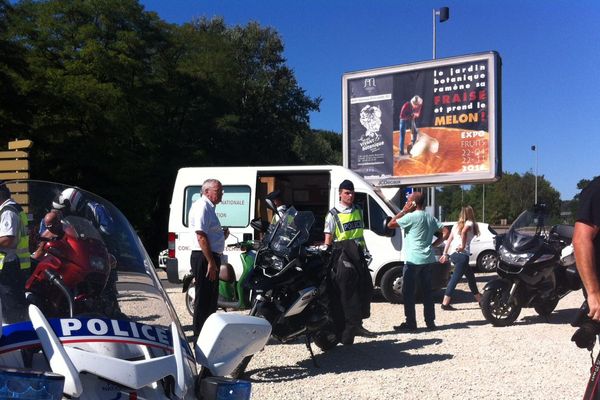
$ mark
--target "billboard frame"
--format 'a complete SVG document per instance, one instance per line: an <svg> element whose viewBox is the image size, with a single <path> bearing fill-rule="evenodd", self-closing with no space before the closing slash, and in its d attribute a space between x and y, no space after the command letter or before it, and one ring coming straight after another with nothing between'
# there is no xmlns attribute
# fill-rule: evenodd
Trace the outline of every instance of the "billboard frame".
<svg viewBox="0 0 600 400"><path fill-rule="evenodd" d="M489 138L488 145L488 151L489 171L462 173L458 172L429 174L413 176L397 176L392 174L388 176L375 175L369 176L355 169L353 170L375 186L387 187L439 185L444 184L460 184L485 183L497 181L502 173L501 85L501 59L498 53L494 51L485 52L399 65L357 71L345 73L342 77L342 103L343 165L348 168L352 167L351 159L350 114L350 83L360 79L391 77L409 72L417 72L438 68L448 68L454 65L468 63L487 62L487 126Z"/></svg>

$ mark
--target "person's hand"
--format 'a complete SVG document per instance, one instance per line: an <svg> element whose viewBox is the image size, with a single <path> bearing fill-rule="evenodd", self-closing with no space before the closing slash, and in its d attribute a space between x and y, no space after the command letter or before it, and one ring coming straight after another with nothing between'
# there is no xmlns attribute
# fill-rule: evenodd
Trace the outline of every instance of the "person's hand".
<svg viewBox="0 0 600 400"><path fill-rule="evenodd" d="M596 321L600 321L600 293L589 293L588 296L587 300L589 308L589 311L588 316L591 318Z"/></svg>
<svg viewBox="0 0 600 400"><path fill-rule="evenodd" d="M224 238L227 239L230 233L228 228L227 227L223 228L223 230Z"/></svg>
<svg viewBox="0 0 600 400"><path fill-rule="evenodd" d="M213 261L209 261L206 276L210 281L213 281L217 279L218 275L218 269L216 264L214 260Z"/></svg>
<svg viewBox="0 0 600 400"><path fill-rule="evenodd" d="M465 249L464 248L462 245L458 245L456 249L458 253L459 252L461 252Z"/></svg>
<svg viewBox="0 0 600 400"><path fill-rule="evenodd" d="M440 263L445 264L448 260L448 256L445 254L441 256L439 260Z"/></svg>

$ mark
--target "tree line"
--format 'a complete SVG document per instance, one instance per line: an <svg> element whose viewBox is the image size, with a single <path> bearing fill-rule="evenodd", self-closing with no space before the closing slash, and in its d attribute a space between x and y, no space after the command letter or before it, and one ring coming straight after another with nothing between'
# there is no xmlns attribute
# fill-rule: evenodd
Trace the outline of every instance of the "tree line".
<svg viewBox="0 0 600 400"><path fill-rule="evenodd" d="M77 185L101 195L113 202L125 213L141 235L152 255L166 246L167 220L174 179L178 169L185 166L342 164L342 137L336 132L309 129L309 113L319 109L320 98L312 98L301 88L283 56L284 43L276 31L253 22L243 26L227 26L222 18L199 19L180 25L166 23L155 12L149 12L136 0L0 0L0 141L30 138L35 144L31 152L31 178ZM499 182L485 186L485 220L494 223L513 219L533 201L533 174L506 173ZM462 204L473 204L481 217L483 210L483 186L475 185L467 189L448 185L438 192L437 201L447 212L446 220L456 219ZM538 197L556 211L561 209L559 194L544 177L538 177Z"/></svg>
<svg viewBox="0 0 600 400"><path fill-rule="evenodd" d="M135 0L82 0L16 1L0 0L0 139L4 142L20 137L34 140L31 156L31 177L76 185L102 195L116 204L131 220L153 254L166 246L167 219L172 188L177 170L185 166L306 164L341 164L341 136L333 132L310 130L308 113L318 110L321 99L309 97L300 86L283 56L284 44L276 31L253 22L243 26L227 26L222 18L200 19L181 25L168 24Z"/></svg>

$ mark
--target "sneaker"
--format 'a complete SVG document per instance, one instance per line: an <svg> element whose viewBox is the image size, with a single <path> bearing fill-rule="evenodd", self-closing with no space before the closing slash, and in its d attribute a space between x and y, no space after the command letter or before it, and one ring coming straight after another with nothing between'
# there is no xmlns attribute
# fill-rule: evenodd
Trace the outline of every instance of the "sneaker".
<svg viewBox="0 0 600 400"><path fill-rule="evenodd" d="M415 325L404 322L400 325L396 326L392 326L395 331L406 332L415 332L417 329L416 323Z"/></svg>
<svg viewBox="0 0 600 400"><path fill-rule="evenodd" d="M451 311L456 311L457 309L451 305L450 304L446 305L445 304L441 304L441 305L442 310Z"/></svg>
<svg viewBox="0 0 600 400"><path fill-rule="evenodd" d="M361 326L355 330L357 331L355 332L356 336L360 336L369 338L373 338L377 337L377 334L368 330L362 326Z"/></svg>

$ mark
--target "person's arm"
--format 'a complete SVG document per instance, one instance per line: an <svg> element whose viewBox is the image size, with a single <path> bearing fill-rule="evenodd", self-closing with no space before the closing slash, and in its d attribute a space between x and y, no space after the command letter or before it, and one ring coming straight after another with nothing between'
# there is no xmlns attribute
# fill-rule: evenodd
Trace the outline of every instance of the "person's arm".
<svg viewBox="0 0 600 400"><path fill-rule="evenodd" d="M0 247L2 247L11 248L15 246L15 236L9 235L5 236L0 237Z"/></svg>
<svg viewBox="0 0 600 400"><path fill-rule="evenodd" d="M582 222L576 222L574 228L573 238L572 242L574 247L577 269L587 293L587 300L590 312L588 316L595 320L600 321L600 283L597 276L597 267L594 250L594 240L598 233L600 227Z"/></svg>
<svg viewBox="0 0 600 400"><path fill-rule="evenodd" d="M449 257L448 253L450 245L453 240L454 234L454 230L452 230L449 235L445 245L444 247L443 254L440 258L439 261L441 263L446 263Z"/></svg>
<svg viewBox="0 0 600 400"><path fill-rule="evenodd" d="M400 226L397 221L405 215L415 210L416 208L416 203L413 201L409 201L404 205L403 209L392 218L388 224L388 228L393 229L397 228Z"/></svg>
<svg viewBox="0 0 600 400"><path fill-rule="evenodd" d="M207 271L206 276L210 281L214 281L218 275L218 266L217 266L207 237L205 233L201 231L196 232L197 239L204 256L208 262L208 267Z"/></svg>
<svg viewBox="0 0 600 400"><path fill-rule="evenodd" d="M325 233L324 236L324 244L328 246L332 245L332 235L329 233Z"/></svg>
<svg viewBox="0 0 600 400"><path fill-rule="evenodd" d="M445 226L444 226L440 228L440 230L441 234L432 245L434 247L439 245L445 240L447 240L450 234L450 230Z"/></svg>

